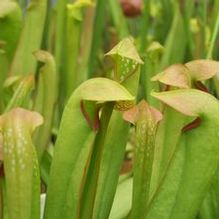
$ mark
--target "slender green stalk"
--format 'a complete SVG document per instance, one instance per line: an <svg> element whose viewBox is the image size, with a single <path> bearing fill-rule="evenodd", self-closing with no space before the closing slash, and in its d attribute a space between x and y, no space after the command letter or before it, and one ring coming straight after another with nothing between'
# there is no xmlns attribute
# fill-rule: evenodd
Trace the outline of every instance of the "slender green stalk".
<svg viewBox="0 0 219 219"><path fill-rule="evenodd" d="M47 187L49 182L50 169L52 161L52 155L46 150L43 155L43 156L41 160L40 167L41 178L43 182ZM50 146L53 148L53 145Z"/></svg>
<svg viewBox="0 0 219 219"><path fill-rule="evenodd" d="M3 85L5 81L8 70L8 62L5 51L4 50L0 48L0 96L3 97ZM0 112L2 112L4 107L3 98L0 98Z"/></svg>
<svg viewBox="0 0 219 219"><path fill-rule="evenodd" d="M170 31L166 39L165 44L165 50L162 58L161 65L161 70L171 64L178 63L182 62L184 60L186 41L186 37L184 28L183 19L180 11L179 2L174 2L173 5L175 10L174 11L174 17Z"/></svg>
<svg viewBox="0 0 219 219"><path fill-rule="evenodd" d="M54 43L52 38L49 38L52 36L50 36L54 23L53 23L55 19L53 19L54 12L53 10L53 6L52 8L53 4L52 1L48 1L46 13L44 28L43 36L42 38L41 49L51 51L50 49L51 43Z"/></svg>
<svg viewBox="0 0 219 219"><path fill-rule="evenodd" d="M145 58L145 54L148 43L148 32L149 28L150 8L150 0L144 0L144 9L143 14L141 18L140 33L140 52L144 57L144 62L146 62L147 58L146 56ZM140 78L141 84L144 90L148 87L151 82L148 78L146 80L146 76L148 73L147 69L147 65L143 65L141 69L141 76ZM146 97L147 93L144 93L144 97Z"/></svg>
<svg viewBox="0 0 219 219"><path fill-rule="evenodd" d="M154 98L150 95L151 91L159 91L159 85L157 82L151 81L151 78L156 74L158 70L161 57L162 52L163 54L164 48L157 42L152 42L152 43L148 48L145 55L145 64L143 67L144 70L141 71L142 80L143 84L144 91L146 99L149 104L158 108L159 108L159 102Z"/></svg>
<svg viewBox="0 0 219 219"><path fill-rule="evenodd" d="M124 160L124 156L127 139L128 138L129 126L123 119L120 112L114 110L110 119L108 127L107 134L105 138L102 154L99 167L99 172L97 184L95 201L94 206L93 213L93 217L100 218L108 218L110 213L113 202L114 197L122 164Z"/></svg>
<svg viewBox="0 0 219 219"><path fill-rule="evenodd" d="M66 34L65 38L66 46L65 53L66 51L65 58L66 56L65 63L66 64L64 67L65 71L62 73L64 74L62 78L61 79L65 80L64 84L63 84L61 92L63 91L65 93L63 99L66 101L77 86L78 85L77 76L78 76L77 71L77 67L76 69L78 59L80 44L81 31L82 19L80 20L74 17L73 12L74 8L70 9L70 5L69 8L67 12L67 21ZM81 10L76 8L75 10Z"/></svg>
<svg viewBox="0 0 219 219"><path fill-rule="evenodd" d="M215 25L215 22L217 18L218 14L219 2L216 0L214 0L214 3L212 5L212 14L213 12L211 23L211 29L213 29Z"/></svg>
<svg viewBox="0 0 219 219"><path fill-rule="evenodd" d="M54 53L56 66L57 68L59 89L62 90L63 85L61 81L63 72L64 72L64 65L61 65L62 62L63 64L66 57L65 58L66 40L65 42L66 26L67 6L68 0L57 0L57 12L55 26L55 31L56 35L55 40L55 51ZM57 116L59 121L60 119L60 115L62 112L64 107L63 102L63 96L60 91L59 98L59 103L58 116ZM60 121L56 122L59 123L59 122Z"/></svg>
<svg viewBox="0 0 219 219"><path fill-rule="evenodd" d="M97 180L99 172L100 164L101 159L104 148L105 141L108 129L110 118L113 110L114 104L112 103L107 103L102 110L102 113L100 121L100 127L95 140L94 144L94 148L92 153L91 160L85 186L85 188L83 196L83 201L81 207L81 218L84 219L88 218L92 218L93 212L93 207L95 199L95 196L96 190L99 185L97 184Z"/></svg>
<svg viewBox="0 0 219 219"><path fill-rule="evenodd" d="M58 90L57 75L55 62L53 57L50 53L43 51L39 51L35 53L36 56L39 61L44 62L44 66L40 68L40 74L38 90L37 89L39 96L36 97L40 100L36 100L36 105L34 108L46 119L42 127L40 127L40 128L36 134L35 139L35 143L37 146L38 157L40 161L42 157L44 152L48 146L50 138L52 124L55 106L57 100Z"/></svg>
<svg viewBox="0 0 219 219"><path fill-rule="evenodd" d="M63 92L63 94L62 101L66 102L72 93L75 89L82 81L77 67L78 63L80 48L81 38L81 34L83 23L84 18L83 14L84 8L88 8L92 6L92 2L88 0L84 2L80 0L78 0L72 4L68 4L67 7L66 29L65 44L66 47L64 52L65 60L63 60L64 65L63 70L62 77L60 78L62 85L62 89L59 91ZM81 47L84 49L85 46ZM82 59L84 58L86 57L82 57ZM83 64L85 64L84 61Z"/></svg>
<svg viewBox="0 0 219 219"><path fill-rule="evenodd" d="M22 9L25 10L27 2L27 0L20 0L18 1Z"/></svg>
<svg viewBox="0 0 219 219"><path fill-rule="evenodd" d="M125 37L127 37L129 34L128 26L127 25L124 15L123 16L122 11L118 1L113 0L109 0L109 3L112 15L113 21L117 31L118 31L119 38L122 39Z"/></svg>
<svg viewBox="0 0 219 219"><path fill-rule="evenodd" d="M141 22L140 35L140 53L144 53L147 47L148 43L147 37L148 35L149 26L150 10L150 0L144 0L144 7L143 14L141 18Z"/></svg>
<svg viewBox="0 0 219 219"><path fill-rule="evenodd" d="M24 26L23 26L18 45L11 65L10 70L10 74L11 76L18 75L22 75L35 74L37 61L33 55L33 52L37 51L40 48L42 40L44 27L45 18L46 16L47 0L43 0L35 1L37 0L32 0L29 4L26 13Z"/></svg>
<svg viewBox="0 0 219 219"><path fill-rule="evenodd" d="M218 7L218 11L214 27L212 35L209 46L207 53L207 54L206 58L209 59L211 59L213 55L213 49L215 44L215 40L216 41L219 29L219 9Z"/></svg>
<svg viewBox="0 0 219 219"><path fill-rule="evenodd" d="M207 19L207 15L208 5L209 1L207 0L205 0L200 2L200 6L201 8L200 13L202 25L201 32L203 45L202 54L200 54L200 57L204 57L207 51L206 44L206 42L207 38L206 40L207 35L206 35Z"/></svg>
<svg viewBox="0 0 219 219"><path fill-rule="evenodd" d="M102 41L102 36L104 28L104 22L105 22L103 18L106 11L106 2L103 0L97 0L96 5L96 10L95 17L93 25L93 36L91 46L88 71L88 76L89 78L93 75L97 62L99 52Z"/></svg>
<svg viewBox="0 0 219 219"><path fill-rule="evenodd" d="M208 59L212 59L213 57L214 46L216 41L219 29L219 6L217 9L217 16L215 22L213 31L209 46L207 53L207 54L206 58ZM219 76L217 75L213 78L213 82L216 90L217 97L219 97Z"/></svg>
<svg viewBox="0 0 219 219"><path fill-rule="evenodd" d="M95 10L97 10L93 7L89 8L87 8L85 12L85 16L84 20L83 31L81 38L81 45L84 45L81 49L79 56L78 69L77 67L78 76L77 83L80 84L87 79L88 79L88 67L91 49L91 45L93 37L93 26L95 14Z"/></svg>
<svg viewBox="0 0 219 219"><path fill-rule="evenodd" d="M66 31L66 8L68 1L69 0L58 0L57 3L57 9L56 26L56 30L55 49L55 60L57 68L57 71L60 77L62 70L61 63L63 59L64 61L63 52L63 48L66 48L62 45L65 44L64 38Z"/></svg>
<svg viewBox="0 0 219 219"><path fill-rule="evenodd" d="M193 11L194 11L194 3L195 5L194 1L186 0L185 4L185 8L183 12L184 18L185 27L186 35L187 41L188 39L189 55L188 53L189 58L193 56L192 55L194 50L194 45L192 37L191 29L191 25L190 23Z"/></svg>
<svg viewBox="0 0 219 219"><path fill-rule="evenodd" d="M162 0L158 2L160 2L161 6L160 10L162 14L162 15L161 19L158 12L158 17L155 17L156 21L157 20L162 24L158 24L158 28L154 29L156 30L155 35L157 40L163 45L170 30L171 24L173 17L174 11L172 6L172 2L174 1L166 0ZM152 3L153 5L153 2Z"/></svg>

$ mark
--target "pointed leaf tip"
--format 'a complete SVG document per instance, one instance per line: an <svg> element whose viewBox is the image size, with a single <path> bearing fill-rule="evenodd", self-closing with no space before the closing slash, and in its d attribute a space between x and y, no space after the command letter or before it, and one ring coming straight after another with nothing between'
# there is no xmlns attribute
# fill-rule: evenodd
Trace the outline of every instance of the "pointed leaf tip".
<svg viewBox="0 0 219 219"><path fill-rule="evenodd" d="M181 88L189 88L191 85L191 80L189 75L189 71L184 65L180 64L174 64L167 68L162 72L158 74L151 78L152 81L158 81L167 85L169 85Z"/></svg>
<svg viewBox="0 0 219 219"><path fill-rule="evenodd" d="M199 59L201 60L197 60L191 61L185 64L185 66L189 69L191 77L195 80L197 81L201 81L206 80L211 78L218 73L219 73L219 62L217 61L209 60Z"/></svg>
<svg viewBox="0 0 219 219"><path fill-rule="evenodd" d="M151 117L154 121L154 123L158 123L162 118L163 117L161 113L155 108L151 106L144 100L143 99L140 103L129 110L125 111L123 114L123 116L124 120L129 122L133 124L135 124L142 116Z"/></svg>
<svg viewBox="0 0 219 219"><path fill-rule="evenodd" d="M33 53L38 60L42 62L47 62L47 60L52 60L53 58L53 56L48 52L43 50L39 50Z"/></svg>
<svg viewBox="0 0 219 219"><path fill-rule="evenodd" d="M179 89L181 90L176 90L163 92L159 93L155 92L152 92L151 95L166 104L185 115L192 116L200 116L200 114L205 113L209 113L216 105L218 108L218 100L211 95L205 92L199 90L193 89Z"/></svg>
<svg viewBox="0 0 219 219"><path fill-rule="evenodd" d="M130 59L134 61L139 64L143 64L144 63L141 59L138 53L134 44L134 39L131 37L127 37L121 41L107 53L104 55L109 56L113 56L118 55L122 57Z"/></svg>
<svg viewBox="0 0 219 219"><path fill-rule="evenodd" d="M82 13L82 9L85 7L94 7L95 5L95 3L93 1L89 0L78 0L72 3L67 4L67 6L68 14L76 20L78 21L82 21L83 18Z"/></svg>
<svg viewBox="0 0 219 219"><path fill-rule="evenodd" d="M151 53L157 51L161 53L163 53L164 49L164 48L159 42L155 41L153 41L149 46L147 49L147 52Z"/></svg>
<svg viewBox="0 0 219 219"><path fill-rule="evenodd" d="M132 107L132 108L128 110L123 113L123 118L124 120L133 124L135 124L138 118L138 108L139 107L136 106Z"/></svg>

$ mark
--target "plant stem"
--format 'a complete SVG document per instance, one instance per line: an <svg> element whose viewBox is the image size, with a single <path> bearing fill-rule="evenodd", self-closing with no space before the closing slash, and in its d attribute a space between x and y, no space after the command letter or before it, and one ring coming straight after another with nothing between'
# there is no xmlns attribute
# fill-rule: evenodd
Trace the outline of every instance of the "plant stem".
<svg viewBox="0 0 219 219"><path fill-rule="evenodd" d="M111 10L113 21L115 25L119 35L120 40L121 39L128 36L129 34L129 32L127 24L125 19L122 13L121 6L120 8L119 1L111 0L109 2L109 5Z"/></svg>
<svg viewBox="0 0 219 219"><path fill-rule="evenodd" d="M99 52L98 50L100 47L102 40L102 34L104 25L104 21L103 17L104 17L105 8L106 4L105 5L105 0L97 0L96 7L96 11L95 18L93 26L93 36L90 53L89 67L88 70L88 77L91 77L95 68L96 62L97 64L98 52Z"/></svg>
<svg viewBox="0 0 219 219"><path fill-rule="evenodd" d="M57 26L56 33L55 50L55 59L58 73L61 74L60 71L60 64L62 59L64 59L64 57L62 57L63 53L63 46L65 30L66 12L66 6L68 2L68 0L58 0L57 7Z"/></svg>
<svg viewBox="0 0 219 219"><path fill-rule="evenodd" d="M41 45L44 28L44 24L46 15L47 5L47 0L37 0L39 1L32 0L29 4L26 12L25 21L23 27L14 57L10 69L10 74L11 76L18 75L26 75L31 73L34 74L36 70L37 64L37 62L35 58L32 53L38 50L40 50L39 49Z"/></svg>
<svg viewBox="0 0 219 219"><path fill-rule="evenodd" d="M218 9L216 19L214 27L212 36L208 50L206 58L208 59L212 59L213 55L213 51L214 47L213 49L218 33L219 29L219 7ZM214 75L213 81L215 88L217 96L218 98L219 96L219 77L217 74L215 77Z"/></svg>
<svg viewBox="0 0 219 219"><path fill-rule="evenodd" d="M213 48L216 40L217 34L218 36L219 26L219 9L217 15L217 16L213 32L209 47L208 49L207 56L206 58L209 59L211 59L213 55Z"/></svg>
<svg viewBox="0 0 219 219"><path fill-rule="evenodd" d="M108 127L111 115L113 110L114 104L112 103L107 103L104 107L102 113L100 124L100 130L99 130L95 140L94 146L94 150L92 153L91 161L88 172L88 176L86 180L85 189L83 196L83 203L81 211L81 218L84 219L88 218L92 218L95 199L96 191L96 189L98 185L98 178L100 165L103 149L104 144L108 129Z"/></svg>
<svg viewBox="0 0 219 219"><path fill-rule="evenodd" d="M87 8L85 12L84 24L83 28L84 32L82 33L81 40L81 45L83 45L80 52L79 59L79 66L77 70L78 74L78 81L77 79L78 84L80 84L88 78L88 67L89 57L91 50L91 44L93 36L93 24L95 13L95 8L91 7L89 8Z"/></svg>
<svg viewBox="0 0 219 219"><path fill-rule="evenodd" d="M44 63L44 66L40 68L39 74L38 94L37 92L35 107L38 112L40 112L43 117L46 118L43 125L37 131L35 137L35 145L37 145L38 158L40 162L41 161L43 154L47 148L49 144L52 124L53 120L54 111L57 99L58 90L57 89L57 75L55 63L53 56L49 53L44 51L39 51L35 54L38 60Z"/></svg>
<svg viewBox="0 0 219 219"><path fill-rule="evenodd" d="M8 71L8 63L7 58L5 52L5 51L0 48L0 67L1 65L0 74L0 95L2 98L0 98L0 112L2 112L4 107L3 99L3 85L6 78L6 75Z"/></svg>
<svg viewBox="0 0 219 219"><path fill-rule="evenodd" d="M141 26L140 37L141 41L140 52L143 53L144 53L146 48L147 48L148 40L147 42L147 37L149 26L150 9L150 0L144 0L144 9L143 14L141 20Z"/></svg>
<svg viewBox="0 0 219 219"><path fill-rule="evenodd" d="M23 11L24 10L25 10L27 2L27 0L19 0L19 3Z"/></svg>
<svg viewBox="0 0 219 219"><path fill-rule="evenodd" d="M191 56L192 58L192 54L194 50L194 46L193 42L192 35L190 28L190 21L194 8L194 3L195 2L188 0L185 3L185 8L183 12L184 13L185 29L186 33L186 37L188 41L189 58L189 60Z"/></svg>

